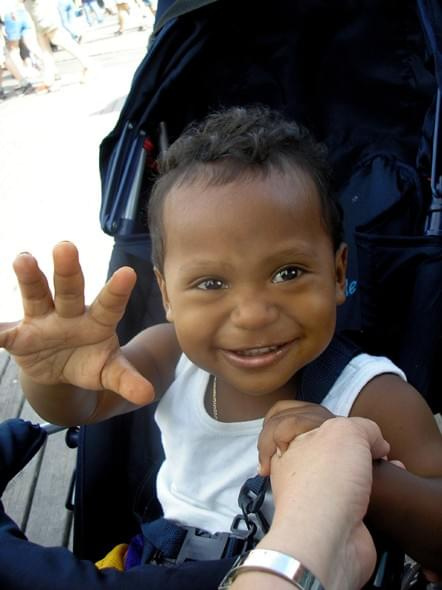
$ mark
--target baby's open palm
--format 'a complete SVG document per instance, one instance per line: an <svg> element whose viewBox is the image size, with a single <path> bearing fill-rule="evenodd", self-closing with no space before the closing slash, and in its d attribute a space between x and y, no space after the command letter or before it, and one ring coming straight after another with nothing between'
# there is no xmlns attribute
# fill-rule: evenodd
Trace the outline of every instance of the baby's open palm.
<svg viewBox="0 0 442 590"><path fill-rule="evenodd" d="M123 315L127 302L136 280L134 271L126 267L118 270L99 293L93 304L86 308L84 301L84 281L77 250L72 243L64 242L54 247L54 296L52 294L45 276L32 256L26 253L18 256L14 263L14 268L22 294L24 317L22 321L9 324L0 324L0 347L7 349L27 376L35 382L48 385L66 383L83 388L95 390L109 389L135 402L146 402L148 397L152 397L152 388L125 358L121 352L116 334L116 325Z"/></svg>

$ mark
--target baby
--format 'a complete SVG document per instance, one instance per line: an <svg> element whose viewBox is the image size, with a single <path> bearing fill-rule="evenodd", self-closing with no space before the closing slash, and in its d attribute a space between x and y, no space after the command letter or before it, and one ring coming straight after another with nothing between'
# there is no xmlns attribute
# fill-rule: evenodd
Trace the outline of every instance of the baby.
<svg viewBox="0 0 442 590"><path fill-rule="evenodd" d="M306 130L269 110L257 108L233 108L213 115L187 131L165 152L149 204L149 223L154 264L168 323L145 329L121 349L115 331L137 277L126 266L115 273L90 307L85 307L83 279L77 251L71 243L60 243L54 250L54 296L31 254L21 254L14 263L24 302L24 319L12 326L0 325L0 342L20 364L23 391L37 412L49 421L66 425L89 424L132 410L159 398L156 414L166 457L158 475L158 495L166 519L214 532L231 530L240 485L258 469L268 475L272 454L283 452L291 440L335 415L368 417L377 423L391 446L391 458L404 462L407 471L386 462L375 464L373 489L368 516L378 529L393 538L404 551L433 570L442 564L442 441L429 407L396 366L387 359L360 353L349 361L321 404L297 400L301 371L327 350L335 334L336 308L345 300L346 245L342 241L341 211L328 187L329 172L322 147L314 142Z"/></svg>

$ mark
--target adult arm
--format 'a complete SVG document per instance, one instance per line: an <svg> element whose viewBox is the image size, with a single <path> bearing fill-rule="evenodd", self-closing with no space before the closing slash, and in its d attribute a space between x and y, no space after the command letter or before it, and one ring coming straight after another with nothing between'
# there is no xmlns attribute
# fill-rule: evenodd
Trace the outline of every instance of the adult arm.
<svg viewBox="0 0 442 590"><path fill-rule="evenodd" d="M324 422L319 428L297 437L282 455L274 455L271 464L272 488L275 500L275 515L269 532L256 547L275 550L297 558L319 579L327 590L354 590L361 587L369 578L374 568L376 556L372 539L362 521L369 501L372 479L372 461L388 454L389 447L383 438L379 429L373 422L362 419L335 418ZM247 572L238 576L231 590L288 590L293 587L290 583L272 574L261 572Z"/></svg>

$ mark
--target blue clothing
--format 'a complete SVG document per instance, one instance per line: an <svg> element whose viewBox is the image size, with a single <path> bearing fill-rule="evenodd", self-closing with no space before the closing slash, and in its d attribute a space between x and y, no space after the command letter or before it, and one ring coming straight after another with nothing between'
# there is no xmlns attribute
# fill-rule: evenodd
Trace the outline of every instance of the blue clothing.
<svg viewBox="0 0 442 590"><path fill-rule="evenodd" d="M13 12L6 13L4 17L5 31L5 36L8 41L19 41L25 32L32 29L32 25L30 17L26 10L23 8L19 8Z"/></svg>
<svg viewBox="0 0 442 590"><path fill-rule="evenodd" d="M103 23L103 13L98 4L97 0L83 0L82 4L84 12L84 15L89 26L93 26L93 17L95 17L97 23Z"/></svg>
<svg viewBox="0 0 442 590"><path fill-rule="evenodd" d="M79 38L79 30L78 23L77 10L72 0L58 0L58 8L60 16L63 26L70 34L75 41Z"/></svg>

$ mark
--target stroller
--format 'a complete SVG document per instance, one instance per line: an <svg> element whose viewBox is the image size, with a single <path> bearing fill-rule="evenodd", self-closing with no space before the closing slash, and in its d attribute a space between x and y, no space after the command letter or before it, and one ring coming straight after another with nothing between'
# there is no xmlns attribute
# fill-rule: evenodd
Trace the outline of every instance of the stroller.
<svg viewBox="0 0 442 590"><path fill-rule="evenodd" d="M442 410L440 362L442 306L442 146L441 96L442 84L442 7L437 1L368 0L356 3L344 0L327 2L282 0L269 7L251 1L179 1L159 3L155 28L146 57L135 74L132 87L116 127L102 142L100 157L102 184L101 225L115 240L109 272L125 264L136 269L139 280L118 331L123 343L143 328L164 320L163 309L152 269L145 208L155 170L155 157L192 121L217 108L258 102L279 110L308 127L318 139L326 143L335 173L335 183L344 211L346 238L350 253L347 286L347 302L339 309L338 329L373 354L386 354L405 371L411 383L422 392L435 413ZM159 514L154 488L156 472L163 458L158 433L152 420L153 406L133 414L81 429L75 520L75 551L79 556L96 558L137 528L136 513L150 520ZM108 513L115 504L121 508L109 522ZM113 490L103 498L100 489Z"/></svg>
<svg viewBox="0 0 442 590"><path fill-rule="evenodd" d="M103 141L100 153L102 188L101 225L115 240L109 273L124 264L135 268L139 280L119 329L120 341L124 343L141 329L164 320L160 295L152 270L145 209L154 175L156 157L191 122L220 107L258 102L278 110L308 127L317 139L327 144L335 176L334 183L344 210L346 239L350 250L346 304L339 310L338 331L373 354L385 354L406 372L410 382L423 393L434 412L442 410L441 394L442 376L436 369L440 357L442 306L442 157L439 139L442 134L442 8L438 0L329 0L281 0L270 6L246 0L172 0L159 2L155 27L146 56L136 72L131 89L115 129ZM97 560L121 541L132 537L138 530L140 520L154 520L162 513L155 495L156 474L164 458L159 433L153 419L154 405L135 412L81 429L76 473L74 551L79 558ZM393 576L371 587L400 588L397 574Z"/></svg>
<svg viewBox="0 0 442 590"><path fill-rule="evenodd" d="M150 260L150 246L144 214L158 153L179 135L186 125L218 107L258 102L278 109L309 127L318 139L327 143L344 214L346 237L350 252L346 304L339 309L338 328L374 354L386 354L404 369L410 381L423 393L435 413L442 409L440 372L436 371L441 348L442 278L440 209L442 204L441 103L442 71L442 9L437 2L366 1L362 2L279 1L269 9L251 2L203 1L159 3L156 25L147 56L139 68L116 127L102 143L100 159L103 193L100 221L104 230L116 239L109 272L124 264L135 267L139 281L118 331L123 343L141 329L165 319ZM75 524L75 550L80 556L97 557L136 527L134 512L149 520L159 515L154 490L155 474L163 459L156 426L141 428L152 419L153 407L81 431ZM117 503L123 510L109 524L108 509ZM112 490L112 497L101 498L98 489ZM122 472L127 474L123 487L118 481ZM144 478L141 486L138 475L141 464ZM149 439L140 444L140 435Z"/></svg>

